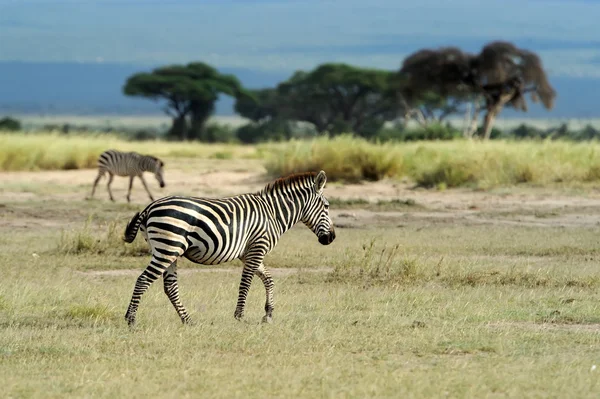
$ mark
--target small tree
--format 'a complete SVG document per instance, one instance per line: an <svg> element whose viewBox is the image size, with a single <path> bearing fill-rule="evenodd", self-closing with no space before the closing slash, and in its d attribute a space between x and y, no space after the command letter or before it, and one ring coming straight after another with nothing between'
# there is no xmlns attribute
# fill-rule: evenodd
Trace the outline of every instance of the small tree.
<svg viewBox="0 0 600 399"><path fill-rule="evenodd" d="M168 135L183 140L190 138L203 140L208 138L203 137L207 120L213 114L215 104L220 94L239 97L248 95L234 75L222 74L212 67L203 63L191 63L184 66L178 65L167 66L155 69L150 73L139 73L128 78L123 90L126 95L146 97L155 100L166 100L165 112L173 118L173 123ZM187 120L188 115L190 120L189 126Z"/></svg>

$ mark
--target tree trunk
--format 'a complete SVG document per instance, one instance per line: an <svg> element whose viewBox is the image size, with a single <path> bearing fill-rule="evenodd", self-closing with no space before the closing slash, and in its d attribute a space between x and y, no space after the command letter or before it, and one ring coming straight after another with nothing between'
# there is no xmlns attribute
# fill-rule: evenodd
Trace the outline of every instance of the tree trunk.
<svg viewBox="0 0 600 399"><path fill-rule="evenodd" d="M464 123L465 123L463 132L463 136L468 139L472 139L477 129L479 115L480 109L480 105L478 101L474 101L473 105L469 103L467 105L467 109L465 115L465 119ZM471 116L471 107L473 106L473 111Z"/></svg>
<svg viewBox="0 0 600 399"><path fill-rule="evenodd" d="M507 102L509 102L513 97L515 93L515 90L510 90L510 91L499 96L496 101L492 103L488 103L487 107L487 111L484 119L483 132L484 140L489 140L494 123L496 118L503 108Z"/></svg>
<svg viewBox="0 0 600 399"><path fill-rule="evenodd" d="M172 137L178 140L187 140L187 125L185 117L185 114L181 115L174 116L172 120L172 125L168 133L168 136Z"/></svg>
<svg viewBox="0 0 600 399"><path fill-rule="evenodd" d="M190 120L191 124L190 129L190 137L197 140L209 142L215 141L215 137L206 137L205 132L205 126L214 108L214 103L212 103L201 101L192 101L190 112Z"/></svg>

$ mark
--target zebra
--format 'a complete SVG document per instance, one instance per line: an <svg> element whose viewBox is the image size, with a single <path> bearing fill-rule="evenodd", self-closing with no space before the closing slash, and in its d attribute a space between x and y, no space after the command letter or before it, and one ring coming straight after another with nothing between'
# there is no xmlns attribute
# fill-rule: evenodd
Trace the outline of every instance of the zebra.
<svg viewBox="0 0 600 399"><path fill-rule="evenodd" d="M329 203L323 194L326 178L325 171L290 175L271 182L258 192L217 199L181 196L165 197L151 203L142 211L135 214L126 226L123 239L128 243L133 242L139 229L151 248L152 257L150 263L137 279L125 317L130 326L134 325L137 311L141 297L155 280L163 276L164 291L184 324L191 322L190 316L180 300L177 277L177 259L182 256L195 263L207 265L214 265L238 259L244 263L234 316L238 321L243 318L246 298L254 274L263 281L266 292L265 314L261 321L271 324L274 307L273 298L273 280L262 260L276 245L281 235L301 221L316 234L321 245L330 245L336 237L334 227L329 214Z"/></svg>
<svg viewBox="0 0 600 399"><path fill-rule="evenodd" d="M110 149L104 152L99 156L98 163L98 175L94 182L92 191L89 199L93 198L99 180L108 172L109 178L107 185L109 196L111 201L115 201L110 188L114 175L123 176L129 176L129 186L127 196L127 201L130 202L130 197L133 181L136 176L140 178L152 202L154 199L148 188L143 175L144 171L153 172L161 188L165 187L163 176L163 172L164 162L154 156L144 155L134 152L122 152Z"/></svg>

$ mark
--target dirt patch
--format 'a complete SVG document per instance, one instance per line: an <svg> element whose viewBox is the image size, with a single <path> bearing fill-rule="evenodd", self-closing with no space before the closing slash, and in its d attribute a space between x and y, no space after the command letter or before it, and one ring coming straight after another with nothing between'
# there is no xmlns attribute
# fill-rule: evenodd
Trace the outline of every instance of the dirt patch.
<svg viewBox="0 0 600 399"><path fill-rule="evenodd" d="M334 221L341 228L361 228L372 225L400 226L409 222L425 222L432 225L451 224L473 225L484 224L547 227L567 227L576 226L595 227L600 225L600 193L589 191L584 194L573 195L549 189L515 189L493 192L458 189L439 191L413 188L411 183L392 180L355 184L329 183L326 188L326 196L343 200L362 199L374 204L380 201L413 201L419 206L405 209L391 208L387 210L347 209L331 207ZM126 209L117 208L124 204L129 179L116 177L111 188L117 204L109 203L105 179L98 185L94 201L85 201L91 190L92 183L98 172L94 169L85 170L26 172L0 172L0 204L21 205L25 208L30 207L30 213L20 209L21 215L10 215L10 207L0 208L0 218L14 227L39 227L74 222L83 223L90 212L105 212L107 216ZM165 177L167 186L161 191L151 174L146 174L146 180L155 198L175 194L210 197L220 197L259 191L269 180L260 160L228 160L168 159ZM132 191L132 210L145 206L150 200L137 178ZM58 212L56 208L57 201L67 205ZM43 220L55 220L47 225Z"/></svg>

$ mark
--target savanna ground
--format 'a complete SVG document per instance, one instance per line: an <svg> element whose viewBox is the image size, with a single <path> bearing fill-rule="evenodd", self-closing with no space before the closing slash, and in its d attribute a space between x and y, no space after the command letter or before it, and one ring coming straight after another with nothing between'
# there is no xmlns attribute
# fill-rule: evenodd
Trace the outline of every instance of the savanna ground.
<svg viewBox="0 0 600 399"><path fill-rule="evenodd" d="M248 299L245 323L233 319L241 268L237 261L214 269L180 261L180 292L197 325L183 327L158 281L142 299L136 328L130 331L123 318L136 278L149 260L141 235L129 247L118 240L128 219L149 201L139 181L135 181L131 204L125 204L127 178L116 178L112 186L117 203L109 203L103 179L93 201L86 201L96 170L0 172L0 377L4 397L500 397L598 397L600 387L600 279L600 193L593 184L544 188L529 185L483 190L463 189L441 190L414 189L409 181L391 180L359 184L328 183L326 188L338 237L332 245L324 247L302 224L288 232L265 262L274 273L276 306L273 325L261 325L265 291L259 279L255 279ZM150 175L145 176L155 197L176 193L203 196L219 196L258 190L268 181L260 160L167 158L166 188L160 191Z"/></svg>

